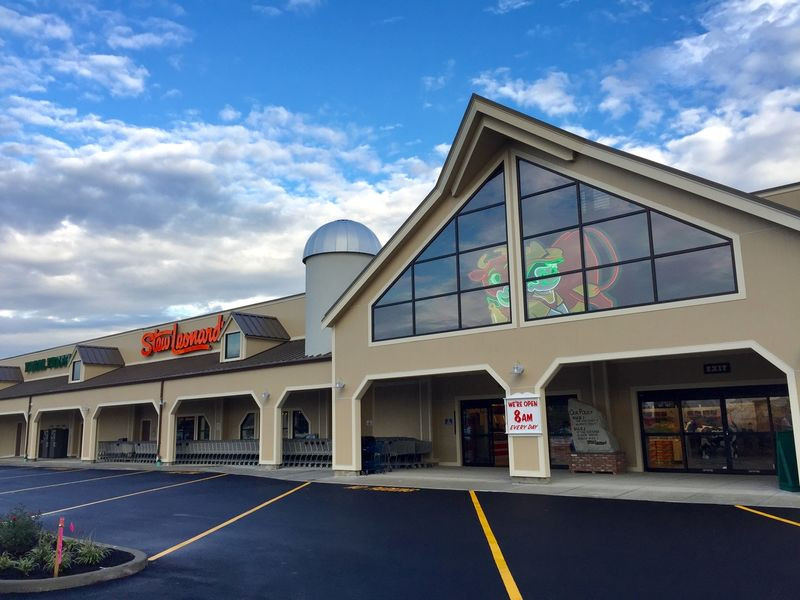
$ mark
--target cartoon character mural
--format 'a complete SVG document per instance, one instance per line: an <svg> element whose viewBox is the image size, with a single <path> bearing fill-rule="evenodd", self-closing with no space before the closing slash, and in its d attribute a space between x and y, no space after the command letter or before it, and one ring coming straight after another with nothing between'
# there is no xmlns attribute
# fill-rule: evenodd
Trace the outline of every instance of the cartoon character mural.
<svg viewBox="0 0 800 600"><path fill-rule="evenodd" d="M602 309L616 306L613 297L606 293L615 283L619 274L619 266L606 268L601 282L601 270L586 270L586 283L587 293L585 295L582 269L615 262L619 260L613 244L603 232L593 227L585 227L583 236L584 252L587 261L584 267L581 262L578 229L562 233L547 249L535 240L525 242L526 279L537 278L533 281L526 281L528 318L538 318L585 312L587 299L591 308Z"/></svg>
<svg viewBox="0 0 800 600"><path fill-rule="evenodd" d="M497 287L485 290L487 307L491 316L492 324L510 322L510 295L508 283L508 266L507 247L491 249L480 256L477 262L476 268L469 273L469 279L484 286L500 285L506 283L503 287Z"/></svg>

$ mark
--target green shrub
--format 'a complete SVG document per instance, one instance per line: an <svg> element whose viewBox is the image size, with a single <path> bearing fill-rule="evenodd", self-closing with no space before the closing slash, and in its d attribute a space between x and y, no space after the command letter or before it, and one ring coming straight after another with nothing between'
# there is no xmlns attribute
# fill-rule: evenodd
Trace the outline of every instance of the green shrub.
<svg viewBox="0 0 800 600"><path fill-rule="evenodd" d="M55 553L54 547L45 536L42 536L36 546L35 546L24 556L31 560L43 570L50 564L52 570L52 558Z"/></svg>
<svg viewBox="0 0 800 600"><path fill-rule="evenodd" d="M36 545L39 539L42 528L39 515L30 513L20 506L0 517L0 552L6 552L15 557L19 557L23 555Z"/></svg>
<svg viewBox="0 0 800 600"><path fill-rule="evenodd" d="M10 554L4 552L4 553L0 554L0 571L4 571L13 567L15 562L13 558Z"/></svg>
<svg viewBox="0 0 800 600"><path fill-rule="evenodd" d="M60 573L69 570L73 564L73 554L62 547L62 558L60 566ZM54 569L56 554L55 549L51 549L46 558L45 568L48 572L52 572Z"/></svg>
<svg viewBox="0 0 800 600"><path fill-rule="evenodd" d="M35 570L36 570L38 566L36 562L32 559L27 556L19 558L15 561L13 567L20 572L25 576L27 576Z"/></svg>
<svg viewBox="0 0 800 600"><path fill-rule="evenodd" d="M104 546L99 545L90 540L81 540L75 553L75 563L79 565L93 566L99 564L110 554L111 550Z"/></svg>

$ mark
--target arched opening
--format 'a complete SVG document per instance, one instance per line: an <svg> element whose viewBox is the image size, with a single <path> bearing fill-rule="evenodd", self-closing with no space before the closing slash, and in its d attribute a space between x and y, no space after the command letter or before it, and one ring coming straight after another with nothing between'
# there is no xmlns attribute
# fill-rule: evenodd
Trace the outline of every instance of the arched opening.
<svg viewBox="0 0 800 600"><path fill-rule="evenodd" d="M317 389L295 390L288 391L276 409L280 412L280 433L278 440L282 467L330 468L332 463L332 447L331 390L327 387Z"/></svg>
<svg viewBox="0 0 800 600"><path fill-rule="evenodd" d="M157 443L159 420L157 411L152 401L131 404L99 406L95 411L97 448L96 461L101 462L119 462L154 463L158 454Z"/></svg>
<svg viewBox="0 0 800 600"><path fill-rule="evenodd" d="M550 469L593 470L705 473L727 473L775 475L777 466L777 441L779 434L794 429L787 375L753 349L736 349L645 357L619 358L563 364L556 369L544 388L547 417L549 463ZM605 453L622 453L622 468L607 461L604 466L599 456Z"/></svg>
<svg viewBox="0 0 800 600"><path fill-rule="evenodd" d="M505 416L503 401L506 392L493 375L485 371L470 371L459 373L438 373L408 377L387 377L370 381L361 397L362 471L367 472L425 466L509 467L509 444L505 429Z"/></svg>
<svg viewBox="0 0 800 600"><path fill-rule="evenodd" d="M27 442L27 423L24 412L0 414L0 458L4 458L19 457L25 455L25 449Z"/></svg>
<svg viewBox="0 0 800 600"><path fill-rule="evenodd" d="M175 464L234 465L257 465L259 460L260 408L251 395L237 395L206 398L184 398L179 400L172 412L171 420L174 428L172 434L175 445Z"/></svg>

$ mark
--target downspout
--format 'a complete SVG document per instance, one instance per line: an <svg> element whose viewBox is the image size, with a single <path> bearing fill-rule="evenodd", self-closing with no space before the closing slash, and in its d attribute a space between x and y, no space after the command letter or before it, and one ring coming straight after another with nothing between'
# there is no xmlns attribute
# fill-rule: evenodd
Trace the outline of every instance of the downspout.
<svg viewBox="0 0 800 600"><path fill-rule="evenodd" d="M160 452L162 437L162 424L164 404L164 380L160 380L159 406L158 417L157 442L156 465L159 467L162 463Z"/></svg>
<svg viewBox="0 0 800 600"><path fill-rule="evenodd" d="M32 407L32 396L29 396L28 400L28 404L26 424L25 450L24 456L26 463L29 459L30 432L31 409Z"/></svg>

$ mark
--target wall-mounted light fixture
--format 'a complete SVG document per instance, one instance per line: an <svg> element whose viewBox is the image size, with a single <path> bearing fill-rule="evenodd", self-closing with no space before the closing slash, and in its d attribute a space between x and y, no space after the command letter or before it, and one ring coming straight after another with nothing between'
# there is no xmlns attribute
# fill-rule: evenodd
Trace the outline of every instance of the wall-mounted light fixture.
<svg viewBox="0 0 800 600"><path fill-rule="evenodd" d="M270 395L269 391L266 390L262 392L260 396L262 401L265 401L269 399Z"/></svg>
<svg viewBox="0 0 800 600"><path fill-rule="evenodd" d="M520 375L524 372L525 368L525 367L518 362L517 363L516 361L511 370L511 374L516 375Z"/></svg>
<svg viewBox="0 0 800 600"><path fill-rule="evenodd" d="M345 384L342 380L337 378L335 382L334 386L337 391L341 391L345 386Z"/></svg>

